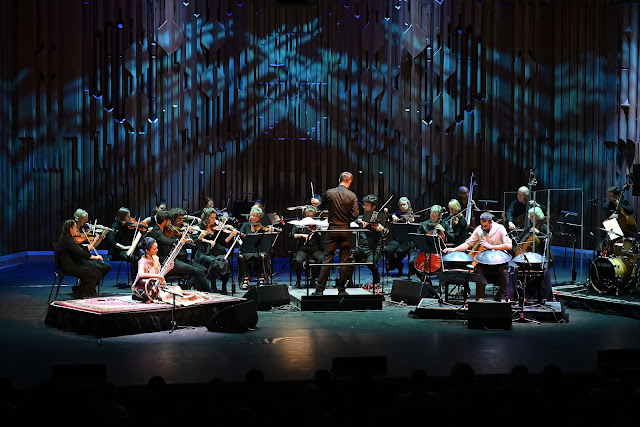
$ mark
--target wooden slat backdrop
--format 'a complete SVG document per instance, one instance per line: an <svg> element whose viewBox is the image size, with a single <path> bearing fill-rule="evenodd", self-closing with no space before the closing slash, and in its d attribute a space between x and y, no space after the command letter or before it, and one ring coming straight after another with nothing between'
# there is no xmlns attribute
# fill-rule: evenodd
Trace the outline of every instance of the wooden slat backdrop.
<svg viewBox="0 0 640 427"><path fill-rule="evenodd" d="M101 223L110 224L119 206L130 207L134 216L147 216L159 199L191 212L199 209L204 196L212 194L218 207L244 198L265 200L269 210L288 215L286 208L309 200L311 181L318 192L335 185L340 171L349 170L355 174L354 190L360 197L373 192L383 201L408 195L417 210L448 202L474 172L477 177L476 198L500 200L495 209L503 209L503 193L527 184L530 168L535 168L539 189L583 188L585 200L605 197L609 185L623 185L632 165L637 162L639 3L614 0L442 0L341 0L335 1L141 0L137 1L17 0L0 2L5 23L0 31L2 99L1 196L9 207L1 224L0 255L27 250L49 250L63 223L80 206ZM599 202L582 204L580 192L553 192L551 208L584 213L588 231L599 225ZM283 237L277 249L281 254L292 245ZM639 203L626 192L637 210Z"/></svg>

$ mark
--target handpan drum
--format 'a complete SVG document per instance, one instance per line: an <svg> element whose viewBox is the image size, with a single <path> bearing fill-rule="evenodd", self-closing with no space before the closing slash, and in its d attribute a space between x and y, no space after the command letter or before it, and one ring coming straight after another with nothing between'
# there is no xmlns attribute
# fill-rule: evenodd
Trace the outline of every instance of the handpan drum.
<svg viewBox="0 0 640 427"><path fill-rule="evenodd" d="M507 263L513 258L509 254L503 251L497 250L485 250L475 255L475 261L481 264L488 265L498 265Z"/></svg>
<svg viewBox="0 0 640 427"><path fill-rule="evenodd" d="M451 268L456 269L464 268L473 262L473 258L465 252L451 252L443 255L442 260L444 264L444 268L451 269Z"/></svg>
<svg viewBox="0 0 640 427"><path fill-rule="evenodd" d="M533 252L525 252L513 258L513 261L520 266L527 267L531 266L531 268L540 268L544 263L547 259L545 257L537 253Z"/></svg>

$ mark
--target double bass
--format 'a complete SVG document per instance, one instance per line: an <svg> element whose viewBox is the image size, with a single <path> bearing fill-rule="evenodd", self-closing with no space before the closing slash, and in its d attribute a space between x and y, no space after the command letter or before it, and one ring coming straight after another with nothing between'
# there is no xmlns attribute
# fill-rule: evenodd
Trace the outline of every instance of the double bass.
<svg viewBox="0 0 640 427"><path fill-rule="evenodd" d="M625 191L630 188L632 184L632 180L630 178L625 184L622 189L620 194L620 198L615 212L618 214L617 221L621 228L625 236L630 237L635 237L637 225L633 217L627 213L625 209L622 206Z"/></svg>

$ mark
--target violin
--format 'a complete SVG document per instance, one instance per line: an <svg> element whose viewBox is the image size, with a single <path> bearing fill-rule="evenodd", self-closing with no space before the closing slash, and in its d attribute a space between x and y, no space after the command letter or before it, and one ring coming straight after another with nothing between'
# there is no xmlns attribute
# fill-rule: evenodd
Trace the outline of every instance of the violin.
<svg viewBox="0 0 640 427"><path fill-rule="evenodd" d="M133 230L147 231L149 227L146 223L133 219L131 219L125 224L128 229Z"/></svg>

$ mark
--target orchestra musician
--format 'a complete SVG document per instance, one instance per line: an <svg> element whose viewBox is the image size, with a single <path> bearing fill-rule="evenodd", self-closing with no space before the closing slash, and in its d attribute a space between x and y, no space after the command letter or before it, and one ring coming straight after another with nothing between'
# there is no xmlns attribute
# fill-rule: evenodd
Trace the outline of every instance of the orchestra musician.
<svg viewBox="0 0 640 427"><path fill-rule="evenodd" d="M447 222L442 220L443 208L439 205L433 205L430 209L430 218L420 223L417 232L419 234L432 234L435 232L439 233L444 240L444 243L449 242L454 238L452 231ZM409 261L409 271L413 274L420 276L417 272L415 265L416 260L416 256Z"/></svg>
<svg viewBox="0 0 640 427"><path fill-rule="evenodd" d="M194 258L195 261L207 268L206 278L210 281L213 292L218 292L216 284L216 275L220 276L221 286L221 295L227 295L227 285L231 270L229 261L225 257L227 251L225 247L221 242L229 243L238 232L237 230L229 228L223 229L222 224L217 219L217 211L213 208L208 207L203 209L201 217L204 228L199 235L196 244L197 248Z"/></svg>
<svg viewBox="0 0 640 427"><path fill-rule="evenodd" d="M493 221L493 215L489 212L485 212L481 214L479 226L475 228L472 234L464 243L452 248L447 248L442 252L446 253L458 251L465 251L471 248L477 248L483 250L497 250L508 251L512 249L512 241L503 225ZM488 265L478 263L475 268L475 272L482 275L488 280L495 280L497 275L499 287L499 294L495 299L501 301L506 301L510 298L509 291L509 279L508 264ZM483 284L477 282L476 287L476 297L478 301L484 301L485 293L485 288Z"/></svg>
<svg viewBox="0 0 640 427"><path fill-rule="evenodd" d="M143 222L150 227L149 228L153 227L157 225L157 219L156 215L159 210L167 210L167 205L166 201L158 201L154 208L153 215L144 219L142 222Z"/></svg>
<svg viewBox="0 0 640 427"><path fill-rule="evenodd" d="M550 300L553 298L549 266L552 261L550 257L547 261L546 250L551 243L547 240L549 237L549 228L547 223L547 219L541 208L536 206L529 209L528 213L531 225L525 229L516 239L517 241L513 248L516 253L526 252L534 252L545 257L546 268L544 268L542 276L534 277L526 283L527 289L535 289L540 299ZM518 270L522 268L530 268L526 264L521 267L514 266L510 283L509 295L513 295L513 291L515 288L515 280L518 276Z"/></svg>
<svg viewBox="0 0 640 427"><path fill-rule="evenodd" d="M148 234L148 236L154 238L158 245L158 257L162 264L170 254L175 244L181 237L181 231L174 226L172 220L177 224L181 223L184 212L182 209L170 210L159 210L156 215L158 223ZM186 286L188 290L193 287L200 291L211 292L210 284L206 277L206 268L194 262L187 259L187 254L183 246L177 257L174 261L174 266L172 269L172 274L188 278ZM188 237L186 241L192 246L194 245L192 239Z"/></svg>
<svg viewBox="0 0 640 427"><path fill-rule="evenodd" d="M345 264L351 261L351 242L352 234L349 230L350 224L359 216L358 197L349 189L353 181L353 174L345 171L340 174L338 187L327 190L319 204L321 210L328 209L329 230L338 230L329 232L325 240L323 265L321 269L319 280L313 295L322 295L326 287L330 268L329 264L333 262L336 249L340 248L340 263ZM353 267L346 265L341 265L339 269L339 278L336 284L338 295L347 295L346 287L353 273Z"/></svg>
<svg viewBox="0 0 640 427"><path fill-rule="evenodd" d="M215 202L213 198L207 195L204 199L203 204L203 208L202 208L195 212L191 214L192 216L197 217L201 217L203 213L204 209L208 208L213 209L211 208L215 208Z"/></svg>
<svg viewBox="0 0 640 427"><path fill-rule="evenodd" d="M367 265L372 274L372 284L374 288L380 284L379 262L382 255L382 248L384 227L379 223L369 223L364 221L361 215L356 221L357 225L369 232L360 232L359 237L358 246L354 247L353 254L355 262L367 262L372 264ZM363 208L366 213L368 211L372 212L376 210L378 204L378 200L377 196L371 194L363 197Z"/></svg>
<svg viewBox="0 0 640 427"><path fill-rule="evenodd" d="M468 187L463 185L458 188L458 197L454 200L457 200L460 206L460 211L467 209L469 203L470 191ZM475 222L478 223L481 221L479 219L481 212L477 207L474 200L472 200L472 205L468 208L472 210L472 219L475 218ZM465 212L465 224L466 222L466 210ZM471 224L467 224L467 226L471 226Z"/></svg>
<svg viewBox="0 0 640 427"><path fill-rule="evenodd" d="M89 260L103 260L101 255L91 254L80 247L73 238L78 232L77 222L73 219L69 219L64 222L59 240L56 245L56 250L60 266L62 272L80 279L80 283L78 287L73 286L71 296L76 299L87 297L93 297L97 295L96 288L97 284L103 277L98 269L94 268Z"/></svg>
<svg viewBox="0 0 640 427"><path fill-rule="evenodd" d="M535 206L539 207L544 210L544 206L539 203L529 199L530 189L525 186L521 186L518 190L516 199L512 202L506 211L505 214L506 219L509 230L522 229L525 224L525 215L529 208Z"/></svg>
<svg viewBox="0 0 640 427"><path fill-rule="evenodd" d="M109 252L112 261L124 261L131 264L131 277L136 277L137 273L138 261L142 255L139 251L133 250L130 255L126 255L133 243L134 237L136 230L146 231L147 227L146 224L139 224L132 220L130 210L125 207L121 207L116 214L115 222L112 225L107 237L109 244Z"/></svg>
<svg viewBox="0 0 640 427"><path fill-rule="evenodd" d="M263 285L265 282L265 277L268 272L270 263L270 256L269 252L250 252L241 246L238 256L238 263L239 277L241 277L241 289L246 290L249 288L248 269L249 265L254 265L259 276L258 285ZM259 206L255 205L251 208L249 215L249 220L242 225L239 231L242 236L268 231L273 231L273 227L266 227L261 224L261 219L264 212Z"/></svg>
<svg viewBox="0 0 640 427"><path fill-rule="evenodd" d="M77 226L79 240L82 241L83 236L86 240L89 236L93 236L94 240L87 241L85 247L84 242L79 246L90 253L96 250L95 238L98 236L89 234L88 217L89 217L88 212L80 208L74 212L74 216ZM105 276L109 273L112 267L109 263L104 261L102 258L98 259L92 259L87 260L92 266L92 267L98 270L100 274L100 280L103 280Z"/></svg>
<svg viewBox="0 0 640 427"><path fill-rule="evenodd" d="M323 262L324 254L321 245L321 241L320 234L316 232L317 226L307 227L294 226L291 231L291 235L296 241L296 249L294 261L294 268L296 275L296 288L302 288L301 283L302 267L305 260L309 262L319 264ZM315 288L317 279L320 271L320 266L315 266L311 268L310 286ZM309 218L314 218L317 212L315 207L309 205L303 211L303 216Z"/></svg>
<svg viewBox="0 0 640 427"><path fill-rule="evenodd" d="M607 201L604 202L601 209L603 221L610 219L617 219L619 215L618 204L619 206L620 192L617 186L613 186L608 189L607 194ZM634 210L630 203L624 198L620 207L625 210L628 215L633 215Z"/></svg>
<svg viewBox="0 0 640 427"><path fill-rule="evenodd" d="M451 199L448 204L449 215L447 219L447 223L451 230L452 238L447 240L448 243L452 243L457 246L465 241L469 234L468 231L468 225L466 221L465 214L460 203L457 199Z"/></svg>
<svg viewBox="0 0 640 427"><path fill-rule="evenodd" d="M399 273L397 275L403 275L403 260L414 246L410 241L400 241L395 237L385 245L385 252L387 263L387 272L397 269ZM410 200L406 197L401 197L398 202L398 206L399 210L390 217L393 223L412 223L416 220L413 216L413 211Z"/></svg>

